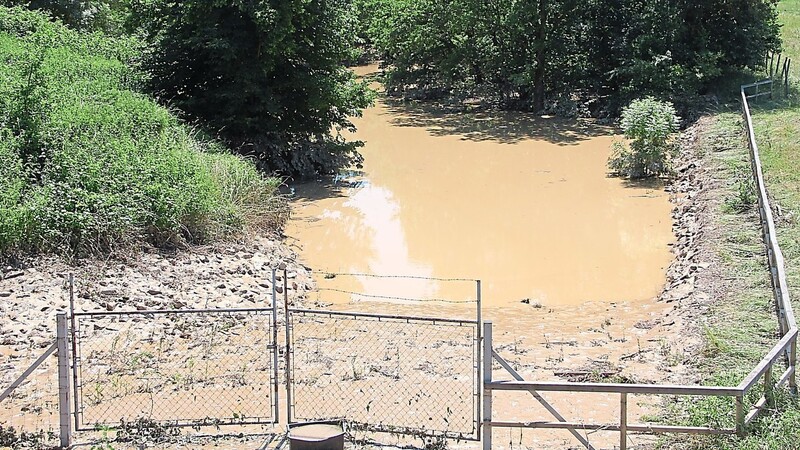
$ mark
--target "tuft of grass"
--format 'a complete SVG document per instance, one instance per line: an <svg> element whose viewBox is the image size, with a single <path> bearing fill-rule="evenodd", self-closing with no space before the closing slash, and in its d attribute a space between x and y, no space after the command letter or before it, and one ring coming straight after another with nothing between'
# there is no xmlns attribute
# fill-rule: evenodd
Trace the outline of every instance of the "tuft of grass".
<svg viewBox="0 0 800 450"><path fill-rule="evenodd" d="M133 68L140 47L134 39L75 32L39 13L19 8L0 8L0 132L0 256L26 252L51 252L67 255L91 254L111 251L144 240L159 246L176 246L219 239L249 227L269 228L279 226L286 216L284 203L277 193L278 179L263 177L251 162L229 154L218 143L199 137L167 109L135 90L145 76Z"/></svg>

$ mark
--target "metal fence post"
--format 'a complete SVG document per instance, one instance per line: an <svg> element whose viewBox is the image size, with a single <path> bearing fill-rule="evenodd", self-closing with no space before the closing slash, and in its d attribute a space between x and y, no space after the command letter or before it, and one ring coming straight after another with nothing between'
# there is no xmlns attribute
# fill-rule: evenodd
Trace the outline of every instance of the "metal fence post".
<svg viewBox="0 0 800 450"><path fill-rule="evenodd" d="M284 264L283 271L283 287L285 320L286 324L285 331L285 353L284 358L285 366L285 383L286 395L287 417L287 426L291 425L293 421L292 414L292 363L291 326L291 314L289 308L288 294L287 271Z"/></svg>
<svg viewBox="0 0 800 450"><path fill-rule="evenodd" d="M791 345L789 357L789 364L792 369L788 382L790 390L792 394L797 395L796 374L797 339L796 336Z"/></svg>
<svg viewBox="0 0 800 450"><path fill-rule="evenodd" d="M735 398L735 414L736 432L739 437L745 437L745 424L744 399L743 395L737 395Z"/></svg>
<svg viewBox="0 0 800 450"><path fill-rule="evenodd" d="M627 393L621 393L620 396L620 450L627 450Z"/></svg>
<svg viewBox="0 0 800 450"><path fill-rule="evenodd" d="M74 390L73 395L74 429L77 430L80 428L80 413L79 378L78 373L80 361L80 352L78 351L79 339L79 326L75 316L74 281L74 276L71 272L69 275L69 314L71 334L72 378L72 385Z"/></svg>
<svg viewBox="0 0 800 450"><path fill-rule="evenodd" d="M275 268L272 268L271 273L272 297L272 320L271 324L272 328L272 342L270 348L272 352L273 362L273 378L274 412L274 422L280 422L279 407L279 368L278 345L277 305L276 286L276 272Z"/></svg>
<svg viewBox="0 0 800 450"><path fill-rule="evenodd" d="M64 311L57 314L57 346L58 368L59 392L60 437L60 444L61 448L70 448L72 443L72 431L70 413L70 381L68 338L68 328L67 315Z"/></svg>
<svg viewBox="0 0 800 450"><path fill-rule="evenodd" d="M490 424L492 417L492 391L485 386L492 381L492 363L493 359L492 350L492 321L485 321L483 325L483 351L482 355L483 359L482 363L483 367L483 413L482 436L482 444L484 450L491 450L492 446L492 428Z"/></svg>
<svg viewBox="0 0 800 450"><path fill-rule="evenodd" d="M475 369L477 372L477 383L483 383L483 367L481 358L483 338L482 303L481 280L476 280L476 299L477 307L476 318L477 324L475 348L476 356L476 365ZM482 407L480 397L482 390L481 384L477 388L477 393L478 397L475 402L476 412L476 422L477 428L476 433L480 434L480 428L482 424Z"/></svg>

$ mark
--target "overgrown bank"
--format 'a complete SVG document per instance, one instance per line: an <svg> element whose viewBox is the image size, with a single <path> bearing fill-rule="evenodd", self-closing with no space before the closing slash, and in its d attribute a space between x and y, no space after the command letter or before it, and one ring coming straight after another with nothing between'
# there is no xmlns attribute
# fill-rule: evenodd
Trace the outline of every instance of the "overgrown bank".
<svg viewBox="0 0 800 450"><path fill-rule="evenodd" d="M179 245L186 242L203 242L242 230L247 225L273 225L281 219L281 207L275 195L279 180L262 177L251 163L226 153L220 145L197 134L149 97L134 91L144 81L144 75L131 67L141 51L137 40L73 31L41 14L18 8L1 8L0 16L0 112L0 255L10 256L24 252L50 252L73 255L113 250L142 238L158 245Z"/></svg>
<svg viewBox="0 0 800 450"><path fill-rule="evenodd" d="M691 283L695 290L691 300L678 307L680 316L685 316L688 330L682 334L698 336L700 343L685 357L691 361L695 371L694 382L710 385L737 385L778 340L777 324L759 221L750 171L748 150L742 132L742 119L738 111L732 110L703 119L685 134L683 159L690 161L681 177L690 179L695 188L680 214L691 216L697 221L696 231L690 240L695 240L689 252L693 260L690 264L697 269ZM735 437L675 436L666 439L662 448L691 449L792 449L798 436L796 429L799 418L796 403L788 395L781 395L771 411L764 411L743 441ZM734 427L734 405L730 398L687 399L669 405L669 422L692 426ZM752 405L762 393L757 387L744 402Z"/></svg>
<svg viewBox="0 0 800 450"><path fill-rule="evenodd" d="M704 345L697 368L706 384L737 384L778 339L777 324L768 273L765 264L766 257L755 204L756 196L751 179L748 154L737 104L731 104L729 112L718 114L708 119L706 126L699 129L693 151L698 160L712 169L716 183L716 201L708 203L704 215L713 219L704 229L704 240L713 242L711 250L716 259L717 272L701 282L714 295L708 311L698 329L703 335ZM785 257L789 290L796 311L800 304L800 226L795 218L800 206L800 156L798 152L800 129L800 97L794 84L790 97L753 101L754 126L760 150L767 188L773 205L779 241ZM751 427L746 439L697 437L668 442L667 448L722 449L795 449L800 438L800 402L782 390L774 406ZM708 399L688 405L689 414L682 418L690 425L733 424L733 407L729 400ZM800 0L784 0L779 4L786 54L797 62L800 37ZM796 84L800 72L795 65L791 77Z"/></svg>

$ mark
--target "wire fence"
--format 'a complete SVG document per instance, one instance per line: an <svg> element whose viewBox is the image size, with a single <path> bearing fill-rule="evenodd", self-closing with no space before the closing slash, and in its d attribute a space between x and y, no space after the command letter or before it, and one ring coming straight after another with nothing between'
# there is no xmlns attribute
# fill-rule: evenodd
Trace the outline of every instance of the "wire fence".
<svg viewBox="0 0 800 450"><path fill-rule="evenodd" d="M112 426L143 419L155 423L177 426L272 423L276 420L274 384L275 377L273 319L273 309L244 309L240 310L196 310L102 313L75 313L74 340L75 344L74 365L76 430L91 429L99 425Z"/></svg>
<svg viewBox="0 0 800 450"><path fill-rule="evenodd" d="M290 376L289 421L304 421L342 419L352 426L372 431L387 431L408 434L436 434L466 439L477 438L479 423L479 338L477 321L417 318L301 310L289 310Z"/></svg>
<svg viewBox="0 0 800 450"><path fill-rule="evenodd" d="M387 275L360 273L347 273L324 271L319 271L315 279L316 285L314 291L318 301L329 300L335 303L371 301L389 301L396 304L444 303L449 304L480 304L480 280L464 278L446 278L412 275Z"/></svg>

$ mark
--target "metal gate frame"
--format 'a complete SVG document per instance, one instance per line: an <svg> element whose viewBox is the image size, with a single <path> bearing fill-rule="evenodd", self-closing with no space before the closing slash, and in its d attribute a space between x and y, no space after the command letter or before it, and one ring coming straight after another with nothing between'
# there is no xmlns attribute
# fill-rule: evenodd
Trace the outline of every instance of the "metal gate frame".
<svg viewBox="0 0 800 450"><path fill-rule="evenodd" d="M155 316L171 314L178 315L207 314L205 315L242 313L255 315L268 314L271 331L268 336L268 344L264 350L270 354L271 371L269 369L270 409L270 417L249 418L245 417L233 417L232 419L208 418L201 420L165 420L157 421L160 426L169 427L183 427L241 425L274 425L280 421L279 372L277 302L275 278L277 272L273 268L272 273L272 306L267 308L245 308L211 309L113 311L91 312L76 312L74 304L74 282L71 274L69 281L69 299L70 307L69 320L72 367L73 409L75 431L96 431L96 424L83 424L83 400L81 344L80 318L119 316Z"/></svg>
<svg viewBox="0 0 800 450"><path fill-rule="evenodd" d="M338 317L346 319L390 323L425 323L433 325L437 324L468 327L473 329L472 350L472 370L470 375L472 380L472 428L471 433L436 430L429 430L422 428L404 427L382 424L349 422L360 429L376 432L387 432L419 436L440 436L463 440L480 440L482 396L482 341L480 321L476 320L468 320L376 314L303 309L286 307L285 337L286 335L285 366L286 400L287 418L289 426L300 423L294 415L296 404L295 395L295 379L293 359L295 351L294 334L294 319L299 316L307 317L312 316L333 318ZM303 421L330 420L340 420L347 423L347 417L332 418L326 417L308 418L304 416Z"/></svg>
<svg viewBox="0 0 800 450"><path fill-rule="evenodd" d="M469 375L472 382L472 429L470 433L427 430L423 428L394 427L387 425L351 422L368 431L387 431L399 434L409 434L417 436L441 436L464 440L479 440L482 423L482 411L481 407L483 371L481 301L481 283L476 279L477 291L477 320L469 320L327 311L289 308L286 270L282 266L283 274L283 290L276 284L276 269L272 269L272 305L267 308L193 309L75 312L73 276L69 280L69 330L72 370L72 410L75 431L96 431L96 424L83 424L83 400L81 342L80 319L85 317L142 316L209 314L233 314L238 313L269 314L271 331L265 350L270 354L272 367L269 373L269 388L271 392L270 412L272 417L249 418L245 417L217 418L176 420L164 419L156 421L159 426L170 427L222 426L229 425L262 425L279 423L281 419L279 385L285 384L287 422L289 426L298 423L293 420L294 402L294 377L292 359L294 355L292 320L294 314L317 314L329 317L340 316L373 321L405 321L468 327L472 330L472 367ZM285 326L285 347L278 349L278 292L284 295L283 303ZM280 363L284 364L284 380L280 379ZM279 357L279 350L284 351L284 359ZM117 424L104 424L112 426Z"/></svg>

